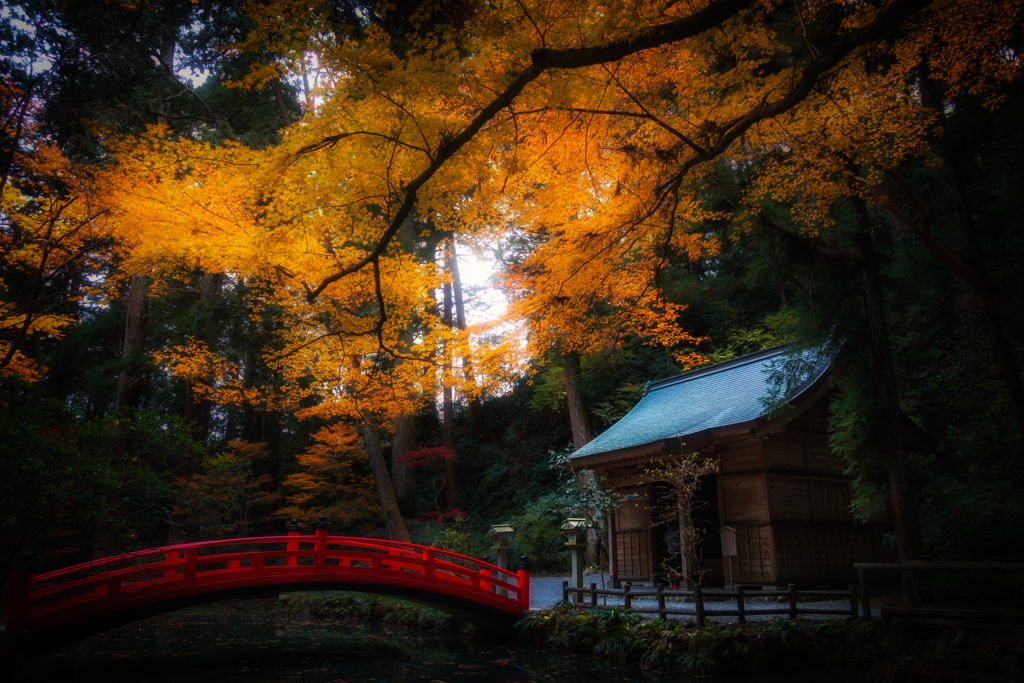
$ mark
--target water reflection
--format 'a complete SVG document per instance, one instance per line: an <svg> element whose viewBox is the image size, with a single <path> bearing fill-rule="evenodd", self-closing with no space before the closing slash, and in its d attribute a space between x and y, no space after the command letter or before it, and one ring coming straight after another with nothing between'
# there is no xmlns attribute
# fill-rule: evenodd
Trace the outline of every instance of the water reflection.
<svg viewBox="0 0 1024 683"><path fill-rule="evenodd" d="M167 614L122 627L28 662L19 678L26 683L111 681L223 683L297 681L322 683L477 683L596 683L627 681L677 682L697 679L600 662L588 657L510 647L492 641L471 643L455 638L347 621L312 621L273 614L273 599L226 602ZM744 678L747 683L797 680L791 676ZM855 679L830 674L831 683Z"/></svg>

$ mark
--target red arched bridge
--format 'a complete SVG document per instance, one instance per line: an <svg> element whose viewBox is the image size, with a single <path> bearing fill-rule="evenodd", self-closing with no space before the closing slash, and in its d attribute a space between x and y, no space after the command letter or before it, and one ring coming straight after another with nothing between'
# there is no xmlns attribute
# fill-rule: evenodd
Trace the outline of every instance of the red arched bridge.
<svg viewBox="0 0 1024 683"><path fill-rule="evenodd" d="M106 558L39 575L15 574L12 579L6 614L6 631L22 631L39 647L44 639L48 649L140 618L198 604L283 590L348 590L395 596L435 607L471 622L497 628L509 628L529 608L529 572L524 563L516 574L482 561L434 548L375 539L329 536L323 519L314 534L244 538L175 545Z"/></svg>

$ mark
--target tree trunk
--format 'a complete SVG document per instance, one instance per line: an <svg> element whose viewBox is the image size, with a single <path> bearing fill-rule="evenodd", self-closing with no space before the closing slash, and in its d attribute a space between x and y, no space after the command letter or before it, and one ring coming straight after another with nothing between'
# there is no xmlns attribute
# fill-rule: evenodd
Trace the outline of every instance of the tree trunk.
<svg viewBox="0 0 1024 683"><path fill-rule="evenodd" d="M130 279L129 286L125 334L122 353L122 359L126 364L118 379L116 406L118 412L128 408L139 409L141 397L141 384L142 356L146 342L146 321L148 308L147 279L145 275L133 274Z"/></svg>
<svg viewBox="0 0 1024 683"><path fill-rule="evenodd" d="M899 559L901 562L918 559L919 554L919 538L914 505L909 484L909 462L902 435L902 413L899 406L897 385L883 297L878 275L879 269L870 233L867 229L866 211L862 202L854 198L858 216L863 220L862 228L853 239L861 265L860 277L871 347L873 372L879 401L883 412L882 430ZM910 573L904 573L903 582L904 601L912 605L917 604L916 593Z"/></svg>
<svg viewBox="0 0 1024 683"><path fill-rule="evenodd" d="M562 355L563 375L565 381L567 401L574 448L579 449L593 438L591 430L585 397L579 385L581 375L580 358L578 353L572 352ZM599 538L597 529L592 528L587 531L587 565L593 565L597 563L599 552ZM585 471L580 474L581 479L580 486L588 486L594 475L591 471Z"/></svg>
<svg viewBox="0 0 1024 683"><path fill-rule="evenodd" d="M444 446L453 451L455 450L454 433L454 417L451 356L453 350L450 343L445 343L443 369L444 376L443 389L443 438ZM449 510L458 510L460 506L457 477L454 460L448 457L444 462L445 485L447 506ZM452 325L452 289L450 283L445 283L443 287L444 307L443 321L450 329Z"/></svg>
<svg viewBox="0 0 1024 683"><path fill-rule="evenodd" d="M401 462L404 453L416 450L414 414L406 413L393 418L394 435L392 449L392 482L396 493L403 507L415 514L415 469L408 467ZM398 231L399 244L411 259L415 248L414 220L411 214ZM397 344L398 351L405 354L413 346L415 333L414 324L410 323L400 334ZM394 360L396 369L407 361L399 357ZM407 390L411 392L415 390L410 386Z"/></svg>
<svg viewBox="0 0 1024 683"><path fill-rule="evenodd" d="M574 448L580 449L593 438L587 408L586 399L579 385L581 374L580 356L577 352L562 353L563 376L565 383L568 408Z"/></svg>
<svg viewBox="0 0 1024 683"><path fill-rule="evenodd" d="M451 275L457 326L460 332L464 332L467 328L463 293L455 245L455 238L450 236L446 242L446 261ZM477 396L471 396L469 400L469 410L472 428L476 437L484 434L485 430L480 402ZM463 370L466 383L474 386L475 380L470 356L467 354L463 356Z"/></svg>
<svg viewBox="0 0 1024 683"><path fill-rule="evenodd" d="M413 414L403 414L393 419L394 435L392 449L392 470L391 474L394 488L398 497L406 508L414 508L416 486L415 469L404 465L401 461L404 453L416 451L415 434L415 422ZM413 515L416 510L412 509Z"/></svg>
<svg viewBox="0 0 1024 683"><path fill-rule="evenodd" d="M381 450L378 431L376 427L364 422L358 428L368 454L370 466L374 477L386 528L389 540L409 543L411 541L399 509L394 491Z"/></svg>

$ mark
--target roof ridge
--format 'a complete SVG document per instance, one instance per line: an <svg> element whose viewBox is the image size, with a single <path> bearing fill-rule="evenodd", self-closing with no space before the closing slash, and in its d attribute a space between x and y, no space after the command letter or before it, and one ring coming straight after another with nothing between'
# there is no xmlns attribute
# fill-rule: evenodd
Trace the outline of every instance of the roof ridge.
<svg viewBox="0 0 1024 683"><path fill-rule="evenodd" d="M651 392L699 377L715 374L738 367L756 362L773 355L780 355L782 351L788 347L796 346L797 342L789 342L739 356L720 363L691 370L676 376L649 382L645 389L644 396Z"/></svg>

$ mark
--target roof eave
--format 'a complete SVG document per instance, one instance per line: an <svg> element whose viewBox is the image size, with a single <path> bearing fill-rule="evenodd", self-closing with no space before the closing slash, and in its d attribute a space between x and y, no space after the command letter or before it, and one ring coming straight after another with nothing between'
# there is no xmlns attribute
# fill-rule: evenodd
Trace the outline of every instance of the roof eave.
<svg viewBox="0 0 1024 683"><path fill-rule="evenodd" d="M644 443L612 450L570 458L574 464L586 466L609 463L647 452L657 453L663 455L680 455L689 443L692 450L699 451L708 444L701 442L709 442L716 436L727 433L744 432L752 432L757 426L756 421L744 421L727 425L717 426L689 434Z"/></svg>
<svg viewBox="0 0 1024 683"><path fill-rule="evenodd" d="M609 463L649 451L667 455L679 455L686 444L695 444L723 433L743 431L750 431L751 437L755 439L780 430L825 394L830 388L828 379L830 366L826 366L824 370L787 402L795 410L782 417L771 418L764 416L751 420L713 427L697 432L596 453L569 458L575 463L585 466Z"/></svg>
<svg viewBox="0 0 1024 683"><path fill-rule="evenodd" d="M599 452L582 456L569 456L572 463L586 466L608 462L642 454L650 451L664 454L679 453L680 447L677 439L662 439L606 451Z"/></svg>

